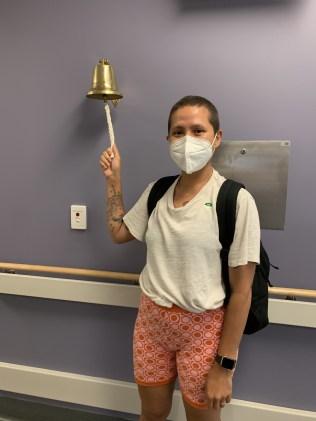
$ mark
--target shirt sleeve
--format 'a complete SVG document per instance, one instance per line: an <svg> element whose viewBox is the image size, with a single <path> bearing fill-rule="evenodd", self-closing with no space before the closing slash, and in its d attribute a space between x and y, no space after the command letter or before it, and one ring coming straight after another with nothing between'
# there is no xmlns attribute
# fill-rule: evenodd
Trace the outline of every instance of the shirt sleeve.
<svg viewBox="0 0 316 421"><path fill-rule="evenodd" d="M138 240L144 243L145 239L145 235L147 230L148 221L148 217L147 204L149 194L155 182L151 182L148 186L131 209L124 215L123 220L128 229L133 236Z"/></svg>
<svg viewBox="0 0 316 421"><path fill-rule="evenodd" d="M231 244L228 260L229 267L234 267L247 264L249 262L254 262L258 264L260 263L260 224L258 212L255 201L251 194L245 189L241 189L238 194L236 208L236 221L234 237L232 245Z"/></svg>

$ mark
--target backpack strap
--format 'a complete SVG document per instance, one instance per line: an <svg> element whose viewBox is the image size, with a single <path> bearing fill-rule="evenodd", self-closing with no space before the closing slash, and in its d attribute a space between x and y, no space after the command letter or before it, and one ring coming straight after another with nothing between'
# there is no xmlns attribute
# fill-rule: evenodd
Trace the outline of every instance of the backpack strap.
<svg viewBox="0 0 316 421"><path fill-rule="evenodd" d="M148 218L149 218L157 203L163 196L179 175L174 175L176 176L169 176L161 178L155 182L149 194L148 200L147 202Z"/></svg>
<svg viewBox="0 0 316 421"><path fill-rule="evenodd" d="M222 185L219 191L217 199L216 206L219 230L219 239L222 246L221 254L222 272L222 276L226 291L225 305L228 302L230 294L230 288L228 268L228 256L230 247L233 241L235 230L237 197L240 189L245 187L244 185L233 180L227 179Z"/></svg>
<svg viewBox="0 0 316 421"><path fill-rule="evenodd" d="M219 230L219 239L221 243L223 248L229 250L230 246L232 243L234 237L235 227L235 221L236 211L237 197L240 189L246 187L243 185L233 180L227 179L222 185L219 191L217 199L216 207L218 220Z"/></svg>

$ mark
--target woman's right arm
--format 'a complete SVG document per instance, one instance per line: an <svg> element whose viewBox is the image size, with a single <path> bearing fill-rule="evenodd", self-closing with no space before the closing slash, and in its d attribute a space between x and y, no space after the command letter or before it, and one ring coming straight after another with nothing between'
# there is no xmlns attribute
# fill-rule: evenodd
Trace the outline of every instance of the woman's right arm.
<svg viewBox="0 0 316 421"><path fill-rule="evenodd" d="M114 143L113 148L109 148L102 153L100 157L100 165L106 180L107 215L107 224L112 240L116 243L125 243L136 238L130 233L123 220L123 216L125 215L125 211L123 203L122 193L120 163L120 158L119 151Z"/></svg>

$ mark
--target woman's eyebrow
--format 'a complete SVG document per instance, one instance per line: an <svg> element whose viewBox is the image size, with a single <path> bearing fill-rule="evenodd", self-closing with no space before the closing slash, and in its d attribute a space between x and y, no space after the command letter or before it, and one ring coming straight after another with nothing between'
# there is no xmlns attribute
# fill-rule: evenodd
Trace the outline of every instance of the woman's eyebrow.
<svg viewBox="0 0 316 421"><path fill-rule="evenodd" d="M190 127L193 128L200 128L205 129L205 127L201 124L194 124Z"/></svg>
<svg viewBox="0 0 316 421"><path fill-rule="evenodd" d="M172 126L172 130L181 130L185 127L178 125L173 127Z"/></svg>

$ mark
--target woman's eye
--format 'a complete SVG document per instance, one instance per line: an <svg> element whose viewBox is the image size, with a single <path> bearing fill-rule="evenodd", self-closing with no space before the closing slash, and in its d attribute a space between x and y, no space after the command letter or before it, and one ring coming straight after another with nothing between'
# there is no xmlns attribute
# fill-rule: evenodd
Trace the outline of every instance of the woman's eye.
<svg viewBox="0 0 316 421"><path fill-rule="evenodd" d="M194 133L200 134L204 132L205 131L201 129L197 129L193 131L196 132Z"/></svg>

